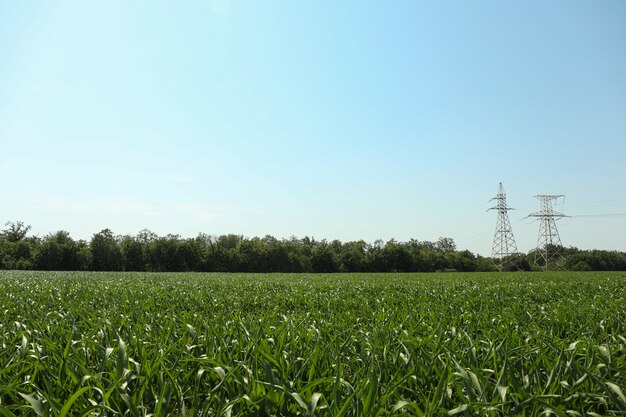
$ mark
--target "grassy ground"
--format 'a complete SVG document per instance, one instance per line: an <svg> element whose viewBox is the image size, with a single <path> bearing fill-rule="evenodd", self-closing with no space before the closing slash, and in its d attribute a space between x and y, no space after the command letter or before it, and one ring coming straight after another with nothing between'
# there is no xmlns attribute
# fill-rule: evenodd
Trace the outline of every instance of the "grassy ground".
<svg viewBox="0 0 626 417"><path fill-rule="evenodd" d="M392 274L283 275L171 274L10 272L0 272L0 416L27 415L149 415L310 415L335 416L422 415L564 416L579 415L626 415L626 273Z"/></svg>

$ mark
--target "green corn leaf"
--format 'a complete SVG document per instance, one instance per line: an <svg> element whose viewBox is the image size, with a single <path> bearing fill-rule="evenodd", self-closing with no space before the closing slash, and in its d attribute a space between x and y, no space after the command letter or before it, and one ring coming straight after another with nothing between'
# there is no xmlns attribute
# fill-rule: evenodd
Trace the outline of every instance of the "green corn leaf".
<svg viewBox="0 0 626 417"><path fill-rule="evenodd" d="M43 401L37 398L30 394L19 393L19 395L23 397L31 406L37 415L41 417L47 417L49 413L48 408Z"/></svg>
<svg viewBox="0 0 626 417"><path fill-rule="evenodd" d="M63 406L58 416L59 417L65 417L69 411L69 410L74 403L78 400L78 398L86 392L92 389L92 387L87 386L89 387L84 387L80 389L70 397L67 401Z"/></svg>

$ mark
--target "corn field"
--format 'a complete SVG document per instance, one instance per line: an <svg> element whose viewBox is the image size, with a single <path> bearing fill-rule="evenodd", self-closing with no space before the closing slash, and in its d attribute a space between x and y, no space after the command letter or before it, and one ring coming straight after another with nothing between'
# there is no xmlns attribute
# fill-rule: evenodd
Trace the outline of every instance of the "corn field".
<svg viewBox="0 0 626 417"><path fill-rule="evenodd" d="M194 274L15 272L0 272L0 416L337 416L615 416L626 415L626 273L603 273L331 274Z"/></svg>

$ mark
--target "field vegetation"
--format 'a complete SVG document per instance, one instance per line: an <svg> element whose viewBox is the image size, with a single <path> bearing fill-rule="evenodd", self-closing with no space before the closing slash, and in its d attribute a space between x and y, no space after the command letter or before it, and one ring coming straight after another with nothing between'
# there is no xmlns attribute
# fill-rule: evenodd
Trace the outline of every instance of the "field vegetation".
<svg viewBox="0 0 626 417"><path fill-rule="evenodd" d="M40 272L0 272L0 416L250 416L384 416L389 415L480 416L602 416L626 414L626 273L319 274L188 274Z"/></svg>

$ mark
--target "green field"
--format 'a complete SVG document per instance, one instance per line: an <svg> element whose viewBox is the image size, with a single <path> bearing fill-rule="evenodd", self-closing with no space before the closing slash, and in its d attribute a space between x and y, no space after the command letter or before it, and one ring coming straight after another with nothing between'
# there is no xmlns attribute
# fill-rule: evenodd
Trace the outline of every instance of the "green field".
<svg viewBox="0 0 626 417"><path fill-rule="evenodd" d="M264 275L5 272L0 273L0 416L162 415L262 415L378 416L383 415L458 415L527 416L626 415L626 273L408 274Z"/></svg>

